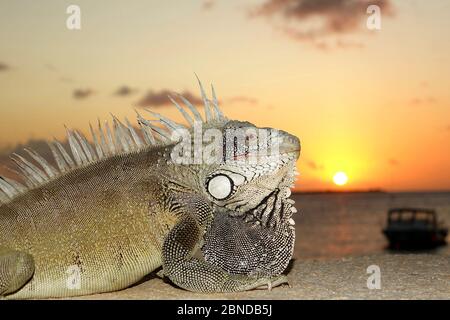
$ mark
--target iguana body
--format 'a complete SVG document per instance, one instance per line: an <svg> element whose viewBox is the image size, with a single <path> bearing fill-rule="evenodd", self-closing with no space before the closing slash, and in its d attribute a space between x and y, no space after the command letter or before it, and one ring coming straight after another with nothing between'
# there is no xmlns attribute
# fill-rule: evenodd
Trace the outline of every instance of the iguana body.
<svg viewBox="0 0 450 320"><path fill-rule="evenodd" d="M161 129L139 117L143 136L137 135L132 126L124 126L114 118L114 131L100 129L99 134L94 134L94 146L89 145L85 138L77 132L68 130L68 140L73 155L66 154L58 142L50 144L58 169L34 153L30 153L36 164L19 157L16 161L28 188L8 179L0 179L0 297L13 298L38 298L76 296L118 290L128 287L161 266L165 275L180 287L193 291L212 292L243 291L272 283L276 285L286 281L281 274L292 255L294 234L290 216L292 203L286 195L280 196L292 182L293 170L299 151L298 139L284 134L286 151L270 177L267 165L260 176L250 179L238 165L222 163L210 165L200 164L190 165L176 164L172 161L171 152L175 145ZM229 228L221 222L224 217L240 221L235 228L244 236L264 238L266 225L271 235L281 235L273 246L285 246L281 256L269 254L271 261L260 261L260 256L267 257L267 251L272 251L270 244L256 246L251 256L224 264L225 252L213 243L228 242L237 245L234 235L216 231ZM228 126L242 123L225 120L217 107L217 99L213 105L205 97L206 118L205 127L222 129ZM279 204L267 211L266 217L261 205L274 195ZM171 130L176 124L160 116L159 121ZM216 192L223 193L229 187L228 197L213 198ZM204 259L194 257L195 253L203 247ZM158 133L162 142L154 141L151 131ZM240 192L243 201L238 209L235 205ZM270 264L279 266L275 272L267 271ZM224 169L233 171L227 183ZM259 220L258 226L251 222L248 216ZM199 114L188 105L197 121ZM182 111L188 121L193 120ZM254 193L261 188L260 195Z"/></svg>

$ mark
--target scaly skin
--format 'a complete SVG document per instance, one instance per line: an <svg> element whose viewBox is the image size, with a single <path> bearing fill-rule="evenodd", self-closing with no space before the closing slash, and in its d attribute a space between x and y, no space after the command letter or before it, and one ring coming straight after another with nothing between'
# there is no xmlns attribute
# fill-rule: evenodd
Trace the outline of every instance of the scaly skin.
<svg viewBox="0 0 450 320"><path fill-rule="evenodd" d="M27 252L35 258L35 273L31 280L18 292L7 297L16 298L32 298L82 295L122 289L136 282L162 264L162 247L164 239L168 232L178 221L176 214L170 211L166 201L161 201L167 191L154 182L164 182L146 161L152 162L157 154L142 154L135 154L132 158L119 156L106 160L91 167L81 168L48 184L19 197L9 204L0 207L0 246ZM67 284L69 276L68 270L71 265L77 265L81 271L81 288L69 290ZM131 167L134 174L125 175L119 168ZM105 172L100 178L96 172Z"/></svg>

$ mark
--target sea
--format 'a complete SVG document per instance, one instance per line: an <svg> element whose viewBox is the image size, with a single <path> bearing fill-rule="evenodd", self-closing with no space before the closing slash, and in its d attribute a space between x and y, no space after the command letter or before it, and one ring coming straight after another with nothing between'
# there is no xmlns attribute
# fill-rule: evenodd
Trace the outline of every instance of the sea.
<svg viewBox="0 0 450 320"><path fill-rule="evenodd" d="M397 193L375 192L361 192L359 193L296 193L292 197L296 202L295 206L298 210L294 218L296 225L296 238L294 259L314 259L318 260L337 259L354 256L378 254L391 254L394 253L386 248L388 243L381 231L386 224L388 209L395 207L408 207L431 208L437 211L438 219L444 222L446 226L450 228L450 192ZM450 257L450 244L425 252ZM401 252L405 254L416 254L413 252ZM449 235L446 242L450 242Z"/></svg>

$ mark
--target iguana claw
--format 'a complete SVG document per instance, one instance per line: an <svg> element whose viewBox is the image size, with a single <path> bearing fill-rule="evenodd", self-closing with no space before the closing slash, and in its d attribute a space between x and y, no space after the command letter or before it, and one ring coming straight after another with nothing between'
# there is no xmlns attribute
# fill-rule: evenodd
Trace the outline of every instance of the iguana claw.
<svg viewBox="0 0 450 320"><path fill-rule="evenodd" d="M287 276L283 275L278 276L273 278L263 278L262 281L266 282L254 289L261 289L270 291L275 287L279 286L286 283L290 287L291 287L288 280Z"/></svg>

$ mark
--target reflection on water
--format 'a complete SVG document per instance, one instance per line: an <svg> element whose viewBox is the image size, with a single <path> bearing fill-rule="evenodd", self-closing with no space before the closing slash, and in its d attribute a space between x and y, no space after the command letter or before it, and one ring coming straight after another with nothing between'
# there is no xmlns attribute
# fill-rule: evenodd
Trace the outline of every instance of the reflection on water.
<svg viewBox="0 0 450 320"><path fill-rule="evenodd" d="M387 241L381 231L385 223L388 209L392 207L427 207L436 209L440 220L444 220L447 226L450 226L450 193L363 193L347 194L301 194L293 195L299 213L295 216L296 224L296 244L294 257L302 259L319 259L338 258L355 255L363 255L384 252L387 245ZM450 244L432 251L435 254L450 256Z"/></svg>

